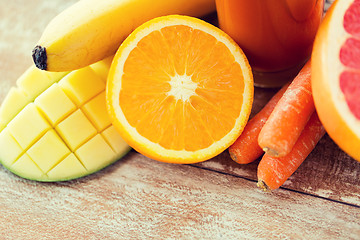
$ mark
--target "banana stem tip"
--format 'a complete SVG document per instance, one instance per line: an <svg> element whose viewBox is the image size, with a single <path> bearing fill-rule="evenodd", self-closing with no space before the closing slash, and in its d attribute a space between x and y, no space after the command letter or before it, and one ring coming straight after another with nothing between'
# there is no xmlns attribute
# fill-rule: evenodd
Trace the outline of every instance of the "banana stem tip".
<svg viewBox="0 0 360 240"><path fill-rule="evenodd" d="M42 70L47 70L47 59L46 48L38 45L32 50L32 57L36 67Z"/></svg>

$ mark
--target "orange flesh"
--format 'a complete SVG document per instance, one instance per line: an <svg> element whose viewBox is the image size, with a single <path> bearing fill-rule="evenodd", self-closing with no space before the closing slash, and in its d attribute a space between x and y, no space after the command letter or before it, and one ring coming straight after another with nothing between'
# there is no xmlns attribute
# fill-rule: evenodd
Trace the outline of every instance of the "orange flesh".
<svg viewBox="0 0 360 240"><path fill-rule="evenodd" d="M234 127L236 119L240 115L244 86L241 68L225 45L209 34L183 25L163 27L160 31L155 31L144 37L130 53L124 65L124 72L119 99L120 105L129 124L137 129L140 134L151 141L159 144L163 147L169 149L190 151L207 148L214 142L222 138ZM180 86L175 89L171 83L175 78ZM180 94L175 97L174 93L183 91L191 94ZM190 85L182 85L183 82L190 82Z"/></svg>

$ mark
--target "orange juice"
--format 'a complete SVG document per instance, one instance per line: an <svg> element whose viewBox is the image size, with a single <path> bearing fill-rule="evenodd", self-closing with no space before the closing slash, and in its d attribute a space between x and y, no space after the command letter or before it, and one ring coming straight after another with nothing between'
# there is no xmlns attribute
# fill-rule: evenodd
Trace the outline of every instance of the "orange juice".
<svg viewBox="0 0 360 240"><path fill-rule="evenodd" d="M239 45L245 53L254 71L254 80L256 85L272 87L275 86L280 86L295 76L302 66L311 55L312 45L323 14L323 0L216 0L217 9L220 28L230 35Z"/></svg>

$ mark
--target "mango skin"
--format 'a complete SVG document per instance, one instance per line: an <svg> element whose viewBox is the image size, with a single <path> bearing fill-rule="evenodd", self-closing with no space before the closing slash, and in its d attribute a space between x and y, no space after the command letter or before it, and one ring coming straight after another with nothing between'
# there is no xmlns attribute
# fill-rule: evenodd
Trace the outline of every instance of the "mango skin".
<svg viewBox="0 0 360 240"><path fill-rule="evenodd" d="M131 148L120 136L112 124L107 112L105 90L107 75L111 64L112 56L94 64L71 72L50 72L42 71L33 66L28 69L17 81L17 86L11 88L0 107L0 163L6 168L18 176L31 180L48 182L65 181L82 177L96 172L113 163L127 154Z"/></svg>

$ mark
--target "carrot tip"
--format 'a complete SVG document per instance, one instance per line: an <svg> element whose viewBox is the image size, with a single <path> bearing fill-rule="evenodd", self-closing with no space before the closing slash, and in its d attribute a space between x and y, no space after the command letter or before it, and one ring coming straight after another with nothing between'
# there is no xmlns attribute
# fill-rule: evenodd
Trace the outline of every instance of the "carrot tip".
<svg viewBox="0 0 360 240"><path fill-rule="evenodd" d="M263 150L264 152L271 156L275 157L279 157L279 155L278 151L275 150L268 147L264 147Z"/></svg>
<svg viewBox="0 0 360 240"><path fill-rule="evenodd" d="M263 180L259 180L257 184L258 187L262 189L262 190L266 192L270 192L271 190L266 184Z"/></svg>

